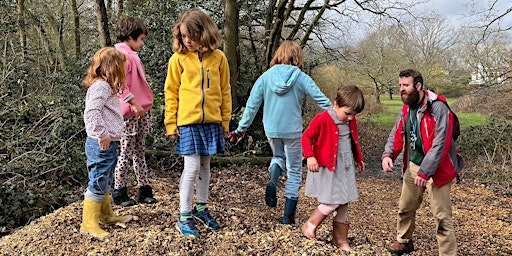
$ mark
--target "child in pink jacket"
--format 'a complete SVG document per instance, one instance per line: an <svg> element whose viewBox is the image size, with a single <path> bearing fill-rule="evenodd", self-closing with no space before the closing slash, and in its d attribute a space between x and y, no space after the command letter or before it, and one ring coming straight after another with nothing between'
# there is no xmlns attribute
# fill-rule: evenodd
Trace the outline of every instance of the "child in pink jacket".
<svg viewBox="0 0 512 256"><path fill-rule="evenodd" d="M120 141L120 153L117 165L115 171L115 182L113 196L114 203L123 206L130 206L135 204L135 201L129 198L127 191L125 179L129 168L133 163L139 189L137 199L138 203L156 203L152 190L148 176L148 171L145 159L145 137L151 127L153 99L154 96L149 84L150 78L145 72L143 65L138 55L138 52L144 44L144 40L148 33L148 31L142 20L134 17L123 17L118 22L116 28L116 35L117 39L120 43L115 44L115 48L124 53L127 57L126 66L126 88L118 94L119 99L121 104L124 121L124 135Z"/></svg>

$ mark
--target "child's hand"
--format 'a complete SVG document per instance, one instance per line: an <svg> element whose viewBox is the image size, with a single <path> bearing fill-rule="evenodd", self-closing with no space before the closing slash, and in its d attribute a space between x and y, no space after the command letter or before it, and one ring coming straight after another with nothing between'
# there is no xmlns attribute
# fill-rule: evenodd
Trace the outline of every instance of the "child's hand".
<svg viewBox="0 0 512 256"><path fill-rule="evenodd" d="M140 119L144 117L144 114L145 112L141 105L137 103L135 103L131 105L132 110L135 112L135 117L138 119Z"/></svg>
<svg viewBox="0 0 512 256"><path fill-rule="evenodd" d="M365 170L365 163L363 162L360 163L362 164L358 164L358 172L361 173Z"/></svg>
<svg viewBox="0 0 512 256"><path fill-rule="evenodd" d="M230 132L229 133L228 137L230 138L230 142L234 142L234 141L238 142L242 140L245 134L245 132L239 132L236 130Z"/></svg>
<svg viewBox="0 0 512 256"><path fill-rule="evenodd" d="M168 138L172 140L176 140L179 136L179 130L176 130L176 134L174 134L168 135Z"/></svg>
<svg viewBox="0 0 512 256"><path fill-rule="evenodd" d="M307 166L309 171L314 172L318 172L319 170L319 166L317 161L315 157L308 157L307 160Z"/></svg>
<svg viewBox="0 0 512 256"><path fill-rule="evenodd" d="M148 83L152 82L151 81L151 77L147 74L145 74L145 78Z"/></svg>
<svg viewBox="0 0 512 256"><path fill-rule="evenodd" d="M105 150L109 149L111 140L111 136L109 135L104 138L98 138L98 142L100 150Z"/></svg>

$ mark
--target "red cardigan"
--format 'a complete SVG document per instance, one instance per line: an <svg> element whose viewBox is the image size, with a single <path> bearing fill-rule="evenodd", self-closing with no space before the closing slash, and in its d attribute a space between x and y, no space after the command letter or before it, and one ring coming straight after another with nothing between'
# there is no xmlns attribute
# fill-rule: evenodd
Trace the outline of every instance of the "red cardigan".
<svg viewBox="0 0 512 256"><path fill-rule="evenodd" d="M311 157L315 157L320 167L327 167L330 171L335 171L336 165L339 136L339 130L329 114L328 111L324 111L313 118L308 128L303 132L302 141L303 154L305 158ZM356 162L361 165L363 162L363 157L358 137L357 120L355 118L349 121L349 125L351 136L351 143L353 155Z"/></svg>

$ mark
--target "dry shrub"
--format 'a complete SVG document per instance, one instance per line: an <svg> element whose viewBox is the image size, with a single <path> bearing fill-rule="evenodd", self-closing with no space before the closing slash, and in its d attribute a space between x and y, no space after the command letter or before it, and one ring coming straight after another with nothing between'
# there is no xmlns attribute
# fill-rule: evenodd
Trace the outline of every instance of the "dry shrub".
<svg viewBox="0 0 512 256"><path fill-rule="evenodd" d="M464 180L486 185L506 194L511 194L509 187L512 185L512 172L508 171L512 163L512 125L506 122L492 119L487 125L471 127L463 130L458 140L458 146L467 161L467 165L462 174Z"/></svg>
<svg viewBox="0 0 512 256"><path fill-rule="evenodd" d="M456 102L451 105L452 109L457 112L465 112L467 113L474 112L501 120L508 120L512 119L512 106L510 103L512 100L512 85L503 85L501 86L491 87L478 90L472 93L458 98Z"/></svg>

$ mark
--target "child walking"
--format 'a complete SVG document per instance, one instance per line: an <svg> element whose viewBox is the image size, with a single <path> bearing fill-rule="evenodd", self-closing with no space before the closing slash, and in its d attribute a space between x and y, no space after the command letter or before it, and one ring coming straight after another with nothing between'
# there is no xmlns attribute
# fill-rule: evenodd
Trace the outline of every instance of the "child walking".
<svg viewBox="0 0 512 256"><path fill-rule="evenodd" d="M270 64L271 68L259 77L253 86L242 117L236 130L230 133L231 140L240 140L253 121L261 104L264 102L263 111L263 122L266 135L273 153L273 157L269 166L270 179L266 187L265 196L265 203L272 208L277 206L277 186L279 178L286 169L287 177L284 195L286 199L281 224L295 224L295 213L299 195L299 191L302 181L302 158L301 137L303 129L302 118L302 103L305 97L309 96L321 109L328 109L332 104L319 89L311 77L302 71L303 67L303 53L298 43L291 41L284 41L277 50Z"/></svg>
<svg viewBox="0 0 512 256"><path fill-rule="evenodd" d="M118 95L122 110L125 135L120 139L120 153L117 165L115 171L115 180L113 198L115 204L123 206L130 206L137 203L128 196L125 179L131 165L133 165L138 186L137 202L151 204L156 203L148 176L148 170L145 157L145 138L151 127L153 100L154 96L149 84L150 78L146 73L143 65L138 55L138 52L144 44L148 31L142 20L135 17L123 17L118 22L116 26L116 37L119 42L115 46L116 49L122 52L126 55L126 88L120 91Z"/></svg>
<svg viewBox="0 0 512 256"><path fill-rule="evenodd" d="M180 215L176 224L177 229L185 236L196 238L200 236L195 226L194 218L210 229L216 230L221 227L216 220L212 217L207 207L210 178L210 162L212 155L225 151L224 134L228 132L228 126L232 111L229 68L227 60L223 52L217 49L221 44L222 38L217 26L209 16L197 9L191 9L181 16L173 28L174 41L172 47L174 52L169 61L164 91L165 95L165 121L166 133L171 140L177 139L176 152L184 157L184 167L180 180ZM194 185L196 189L196 205L192 208Z"/></svg>
<svg viewBox="0 0 512 256"><path fill-rule="evenodd" d="M115 215L112 209L109 193L117 160L117 152L119 141L123 134L123 121L120 104L116 93L125 86L125 55L112 47L105 47L97 51L93 57L85 79L83 83L87 89L84 114L84 120L87 136L85 147L89 180L87 189L84 195L82 222L80 232L102 240L110 234L101 228L98 224L112 224L120 222L125 223L133 219L131 215L119 216Z"/></svg>
<svg viewBox="0 0 512 256"><path fill-rule="evenodd" d="M320 204L307 221L302 227L302 232L307 238L316 239L316 229L330 213L336 212L333 218L332 244L348 252L352 251L347 239L349 227L347 212L349 203L358 200L358 193L356 185L355 172L356 164L360 172L364 171L365 167L359 142L356 115L363 111L365 103L362 91L354 85L346 85L339 88L335 99L334 106L314 117L309 126L304 132L302 139L304 155L307 160L308 171L305 192L306 196L317 198Z"/></svg>

